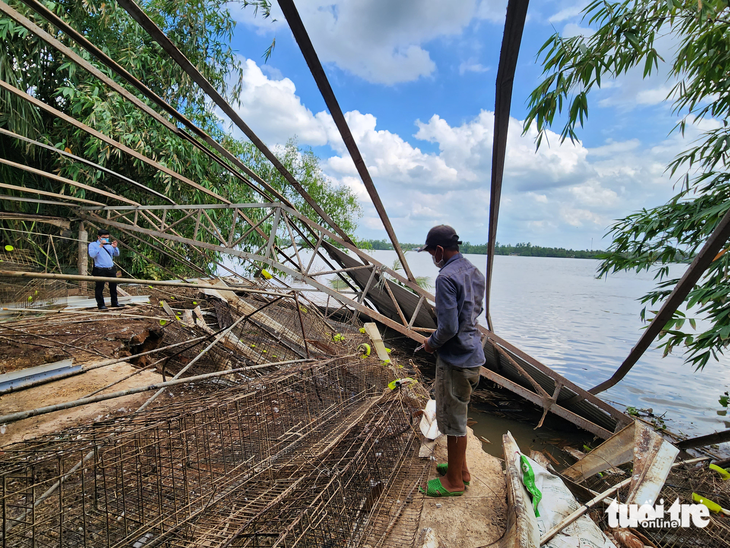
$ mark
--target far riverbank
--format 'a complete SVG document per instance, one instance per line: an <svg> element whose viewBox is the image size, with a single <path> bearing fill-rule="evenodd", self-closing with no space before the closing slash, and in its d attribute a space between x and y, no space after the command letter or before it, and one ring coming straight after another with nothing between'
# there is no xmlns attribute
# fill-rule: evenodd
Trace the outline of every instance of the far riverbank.
<svg viewBox="0 0 730 548"><path fill-rule="evenodd" d="M504 245L497 243L495 247L495 255L506 256L515 256L538 257L595 259L601 259L605 252L601 250L578 250L550 247L534 246L529 243L521 243L514 245L508 244ZM393 250L392 244L385 240L365 240L358 242L363 250ZM465 254L487 255L487 244L472 244L466 242L460 246L460 251ZM401 247L404 251L412 251L422 246L423 244L400 243Z"/></svg>

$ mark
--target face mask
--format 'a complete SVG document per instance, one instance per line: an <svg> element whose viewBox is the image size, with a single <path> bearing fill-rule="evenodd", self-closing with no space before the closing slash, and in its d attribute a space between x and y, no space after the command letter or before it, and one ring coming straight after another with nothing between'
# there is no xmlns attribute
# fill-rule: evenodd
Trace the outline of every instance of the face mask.
<svg viewBox="0 0 730 548"><path fill-rule="evenodd" d="M442 252L442 259L437 261L436 256L436 252L432 256L432 260L434 264L437 268L442 268L446 262Z"/></svg>

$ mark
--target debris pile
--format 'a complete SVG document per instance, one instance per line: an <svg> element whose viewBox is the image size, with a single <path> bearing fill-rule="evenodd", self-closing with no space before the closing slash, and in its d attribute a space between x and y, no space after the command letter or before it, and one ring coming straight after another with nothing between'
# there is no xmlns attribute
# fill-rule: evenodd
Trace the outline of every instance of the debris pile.
<svg viewBox="0 0 730 548"><path fill-rule="evenodd" d="M0 459L0 492L3 503L2 543L14 546L266 546L410 546L416 537L421 505L413 502L414 491L431 463L419 459L418 409L424 406L420 385L386 388L401 372L373 355L365 356L356 348L370 339L356 325L334 322L290 292L252 289L238 294L222 286L201 292L171 291L153 296L148 305L129 307L117 315L80 312L72 317L110 325L136 318L140 323L123 352L149 353L139 366L193 381L164 388L158 398L137 410L4 447ZM92 367L88 349L66 348L78 358L84 356L84 368Z"/></svg>

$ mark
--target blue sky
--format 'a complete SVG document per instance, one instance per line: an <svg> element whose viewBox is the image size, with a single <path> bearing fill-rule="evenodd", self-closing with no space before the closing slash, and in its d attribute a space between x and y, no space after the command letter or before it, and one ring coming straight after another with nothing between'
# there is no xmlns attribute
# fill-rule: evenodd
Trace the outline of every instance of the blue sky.
<svg viewBox="0 0 730 548"><path fill-rule="evenodd" d="M298 0L298 8L401 242L421 242L432 225L443 223L453 225L464 241L484 243L487 235L495 79L507 0ZM672 84L663 65L655 77L642 81L640 69L611 82L590 96L589 118L577 144L560 144L556 134L536 153L533 134L521 135L529 93L539 82L542 71L535 54L553 32L569 35L589 32L579 12L588 2L572 0L544 0L531 2L516 75L498 237L500 243L530 242L535 245L568 247L580 249L607 247L604 237L612 221L639 209L662 204L673 194L673 183L663 169L698 133L690 130L685 138L670 132L677 120L665 98ZM253 16L253 9L229 4L237 23L233 45L244 65L244 89L237 110L257 134L272 148L295 136L301 146L312 147L322 160L322 168L335 184L349 185L359 196L364 210L357 233L360 238L388 239L276 2L272 21ZM672 54L672 45L668 38L658 47L667 59ZM262 55L274 38L277 46L266 64Z"/></svg>

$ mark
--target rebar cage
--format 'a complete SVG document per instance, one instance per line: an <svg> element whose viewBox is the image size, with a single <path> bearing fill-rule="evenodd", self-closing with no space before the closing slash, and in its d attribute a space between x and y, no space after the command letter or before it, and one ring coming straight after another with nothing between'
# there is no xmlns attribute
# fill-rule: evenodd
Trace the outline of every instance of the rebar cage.
<svg viewBox="0 0 730 548"><path fill-rule="evenodd" d="M391 374L375 360L348 356L310 364L302 364L204 395L185 393L137 415L101 422L4 448L0 463L3 546L341 546L382 545L381 537L411 503L413 489L429 463L418 462L413 416L418 404L413 395L383 389ZM367 527L375 519L382 527ZM409 535L412 542L416 531L412 526Z"/></svg>

